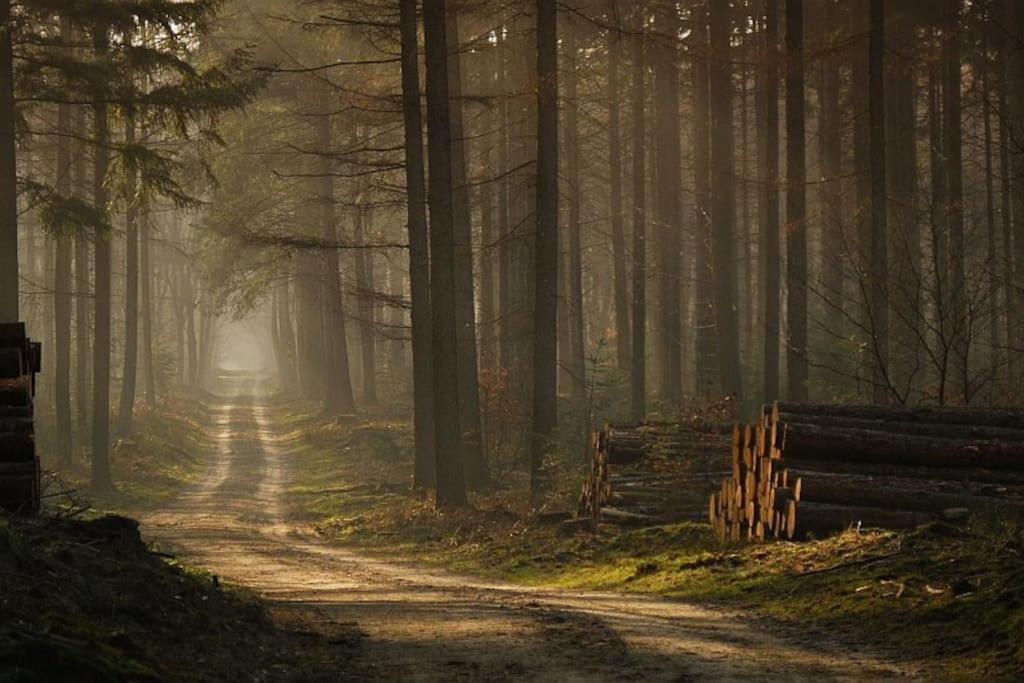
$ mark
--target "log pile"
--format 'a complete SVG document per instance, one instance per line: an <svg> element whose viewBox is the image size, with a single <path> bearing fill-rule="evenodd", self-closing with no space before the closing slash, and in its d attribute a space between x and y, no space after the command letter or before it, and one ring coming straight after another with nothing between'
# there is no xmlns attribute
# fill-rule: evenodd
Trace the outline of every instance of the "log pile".
<svg viewBox="0 0 1024 683"><path fill-rule="evenodd" d="M913 527L939 517L955 517L977 512L997 510L1018 514L1024 511L1024 410L932 407L912 408L776 403L765 408L758 423L737 426L732 430L731 474L710 497L708 513L712 528L724 540L820 537L856 525L894 529Z"/></svg>
<svg viewBox="0 0 1024 683"><path fill-rule="evenodd" d="M33 412L35 388L35 374L40 370L40 346L26 338L24 323L2 323L0 327L0 509L10 512L31 513L38 511L40 503L40 467L35 447Z"/></svg>
<svg viewBox="0 0 1024 683"><path fill-rule="evenodd" d="M594 530L602 523L623 526L645 526L687 520L703 520L706 514L706 497L728 471L728 435L715 424L679 423L648 423L637 425L608 425L592 434L590 446L591 470L583 486L577 512L579 518L589 519Z"/></svg>

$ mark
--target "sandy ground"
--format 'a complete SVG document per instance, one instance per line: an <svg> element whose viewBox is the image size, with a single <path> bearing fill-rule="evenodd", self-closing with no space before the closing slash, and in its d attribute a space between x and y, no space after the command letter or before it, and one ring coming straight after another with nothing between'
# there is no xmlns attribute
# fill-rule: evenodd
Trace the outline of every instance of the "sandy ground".
<svg viewBox="0 0 1024 683"><path fill-rule="evenodd" d="M289 441L276 432L261 381L244 378L233 383L211 416L215 450L207 455L210 475L167 507L142 519L147 539L224 578L257 590L303 629L333 637L354 656L349 662L358 678L419 681L486 680L594 681L617 680L885 680L907 675L896 666L850 650L826 638L785 632L730 612L658 598L622 594L522 588L368 557L321 541L311 531L288 523L283 499L288 481ZM359 633L353 649L351 633Z"/></svg>

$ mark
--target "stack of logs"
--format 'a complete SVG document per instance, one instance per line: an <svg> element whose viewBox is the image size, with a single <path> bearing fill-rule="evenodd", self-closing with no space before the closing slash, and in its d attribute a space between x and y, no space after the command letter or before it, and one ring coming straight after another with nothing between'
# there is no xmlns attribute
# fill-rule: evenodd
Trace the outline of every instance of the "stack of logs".
<svg viewBox="0 0 1024 683"><path fill-rule="evenodd" d="M728 435L720 425L682 423L649 423L621 426L606 425L604 429L593 432L591 439L591 470L583 486L577 513L579 519L588 519L595 530L601 523L618 525L641 526L677 521L705 519L706 511L706 496L729 470Z"/></svg>
<svg viewBox="0 0 1024 683"><path fill-rule="evenodd" d="M1 323L0 328L0 509L10 512L33 513L38 511L40 504L40 467L35 447L33 413L35 386L35 375L40 369L40 345L27 338L24 323Z"/></svg>
<svg viewBox="0 0 1024 683"><path fill-rule="evenodd" d="M820 537L856 525L893 529L913 527L940 517L960 517L974 512L997 511L1019 514L1024 510L1024 410L934 407L914 408L777 403L764 409L761 421L751 425L736 425L732 437L732 474L709 499L710 523L720 538L728 540Z"/></svg>

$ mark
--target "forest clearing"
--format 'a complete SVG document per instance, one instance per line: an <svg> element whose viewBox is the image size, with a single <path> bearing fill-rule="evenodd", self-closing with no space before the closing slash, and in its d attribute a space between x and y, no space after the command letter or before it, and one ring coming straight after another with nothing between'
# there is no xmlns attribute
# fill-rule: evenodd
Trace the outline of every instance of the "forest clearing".
<svg viewBox="0 0 1024 683"><path fill-rule="evenodd" d="M1018 680L1024 677L1024 36L1024 1L992 0L0 0L0 680L542 680Z"/></svg>

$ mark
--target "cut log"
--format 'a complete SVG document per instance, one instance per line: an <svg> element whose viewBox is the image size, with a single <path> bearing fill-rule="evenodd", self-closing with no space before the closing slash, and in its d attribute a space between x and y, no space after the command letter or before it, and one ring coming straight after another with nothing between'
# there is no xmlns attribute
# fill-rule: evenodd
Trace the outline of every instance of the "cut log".
<svg viewBox="0 0 1024 683"><path fill-rule="evenodd" d="M801 540L813 535L819 538L842 531L856 525L868 528L901 529L913 528L931 521L932 517L921 512L835 505L791 501L787 504L785 537L791 540Z"/></svg>
<svg viewBox="0 0 1024 683"><path fill-rule="evenodd" d="M903 479L955 482L965 484L973 482L988 483L995 485L1024 486L1024 472L994 470L979 468L962 468L895 465L883 463L849 462L838 460L828 460L784 459L773 463L777 472L776 481L783 485L780 480L797 472L819 472L876 477L891 477Z"/></svg>
<svg viewBox="0 0 1024 683"><path fill-rule="evenodd" d="M1024 442L975 440L969 439L947 439L886 432L818 426L812 424L787 422L785 426L782 449L787 460L834 460L914 466L987 469L1024 471Z"/></svg>
<svg viewBox="0 0 1024 683"><path fill-rule="evenodd" d="M26 407L31 405L32 393L32 389L31 376L25 375L17 378L0 378L0 405L19 407Z"/></svg>
<svg viewBox="0 0 1024 683"><path fill-rule="evenodd" d="M0 350L0 378L10 379L13 378L19 378L26 374L27 370L24 363L21 349L14 347L2 347Z"/></svg>
<svg viewBox="0 0 1024 683"><path fill-rule="evenodd" d="M34 430L34 423L32 417L5 417L0 414L0 432L32 433Z"/></svg>
<svg viewBox="0 0 1024 683"><path fill-rule="evenodd" d="M779 402L774 406L766 408L770 411L777 409L779 415L807 415L829 415L872 420L880 420L894 422L920 422L938 424L952 424L1003 427L1014 429L1024 429L1024 409L998 408L950 407L935 406L923 407L886 407L858 405L802 404L801 403Z"/></svg>
<svg viewBox="0 0 1024 683"><path fill-rule="evenodd" d="M1024 513L1024 498L1015 500L995 495L980 495L966 486L945 482L927 482L923 480L908 480L885 477L880 478L830 474L802 471L797 474L801 489L798 501L931 512L937 513L949 508L963 507L975 512L998 509ZM1019 489L1015 489L1014 493L1024 493Z"/></svg>
<svg viewBox="0 0 1024 683"><path fill-rule="evenodd" d="M872 419L829 414L793 413L780 413L780 420L782 424L794 423L811 424L821 427L888 432L937 438L991 440L1024 441L1024 424L1017 428L948 422L936 423L917 421L903 421Z"/></svg>
<svg viewBox="0 0 1024 683"><path fill-rule="evenodd" d="M617 507L629 506L636 504L656 504L666 500L666 495L664 491L626 491L615 489L611 496L611 502Z"/></svg>
<svg viewBox="0 0 1024 683"><path fill-rule="evenodd" d="M651 515L635 513L612 507L601 507L601 521L613 524L628 526L633 525L642 526L658 524L659 520L655 517Z"/></svg>
<svg viewBox="0 0 1024 683"><path fill-rule="evenodd" d="M21 433L0 433L0 462L14 463L27 462L31 461L35 459L35 444L33 435L30 433L23 432Z"/></svg>
<svg viewBox="0 0 1024 683"><path fill-rule="evenodd" d="M7 419L19 419L24 418L32 420L33 415L33 410L31 405L23 406L12 406L0 405L0 418Z"/></svg>
<svg viewBox="0 0 1024 683"><path fill-rule="evenodd" d="M646 453L645 449L640 448L617 447L608 450L608 464L627 464L636 462L642 459Z"/></svg>

